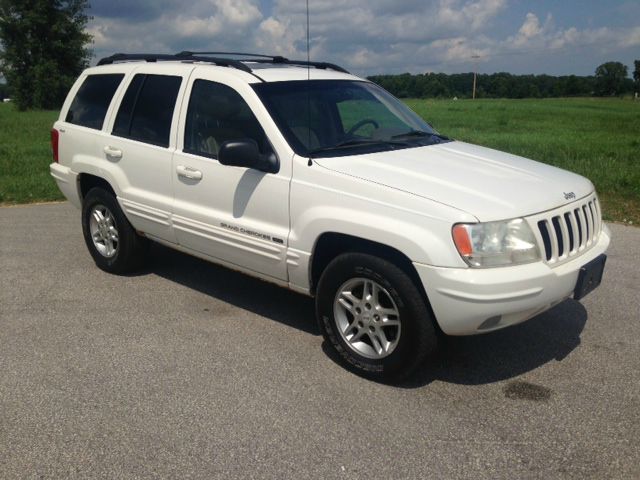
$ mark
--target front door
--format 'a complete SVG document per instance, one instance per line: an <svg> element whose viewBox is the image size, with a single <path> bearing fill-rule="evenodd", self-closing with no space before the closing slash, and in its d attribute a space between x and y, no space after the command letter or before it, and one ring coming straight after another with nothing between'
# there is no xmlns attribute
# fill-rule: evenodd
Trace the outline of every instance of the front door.
<svg viewBox="0 0 640 480"><path fill-rule="evenodd" d="M281 280L287 281L286 262L286 249L289 230L289 205L290 161L281 162L280 172L274 174L241 167L224 166L217 161L218 150L223 143L230 140L251 139L256 141L262 154L274 153L274 149L260 122L243 96L231 86L199 77L196 70L192 76L185 100L186 111L181 115L178 146L173 158L174 205L172 223L179 244L227 263ZM257 98L250 98L250 102L258 102Z"/></svg>

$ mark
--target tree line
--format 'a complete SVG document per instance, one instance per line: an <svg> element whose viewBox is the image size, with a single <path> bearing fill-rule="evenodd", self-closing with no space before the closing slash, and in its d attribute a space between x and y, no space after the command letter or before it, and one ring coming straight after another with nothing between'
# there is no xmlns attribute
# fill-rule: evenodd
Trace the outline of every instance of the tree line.
<svg viewBox="0 0 640 480"><path fill-rule="evenodd" d="M476 81L476 98L536 98L586 96L611 96L629 94L640 91L640 60L635 60L634 79L628 78L628 67L619 62L607 62L597 67L594 75L586 76L516 75L504 72L489 74L478 74ZM437 73L414 74L404 73L397 75L376 75L367 77L399 98L471 98L474 73L451 74Z"/></svg>

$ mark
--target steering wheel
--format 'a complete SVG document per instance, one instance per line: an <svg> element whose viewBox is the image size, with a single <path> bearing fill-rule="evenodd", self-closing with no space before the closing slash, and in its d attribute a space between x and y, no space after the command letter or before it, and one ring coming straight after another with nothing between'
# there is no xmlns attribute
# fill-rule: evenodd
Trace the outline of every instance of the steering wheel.
<svg viewBox="0 0 640 480"><path fill-rule="evenodd" d="M364 126L368 124L369 124L373 125L376 129L380 127L377 121L373 119L367 118L364 119L360 121L359 121L350 128L346 133L347 137L352 135L358 130Z"/></svg>

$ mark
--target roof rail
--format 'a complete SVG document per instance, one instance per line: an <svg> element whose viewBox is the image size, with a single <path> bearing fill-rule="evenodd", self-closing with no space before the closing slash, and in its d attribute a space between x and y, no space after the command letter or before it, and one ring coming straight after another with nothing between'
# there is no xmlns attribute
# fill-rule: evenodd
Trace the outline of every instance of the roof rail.
<svg viewBox="0 0 640 480"><path fill-rule="evenodd" d="M200 51L197 52L193 51L183 51L175 55L180 56L187 56L187 57L195 55L235 55L251 57L269 59L281 58L284 59L284 57L279 56L275 56L260 54L240 52L232 52L214 51L216 52L208 51L204 52Z"/></svg>
<svg viewBox="0 0 640 480"><path fill-rule="evenodd" d="M248 73L252 73L252 69L246 62L304 66L313 67L319 69L329 69L345 73L349 73L347 70L335 64L323 62L309 62L302 60L290 60L281 56L274 56L259 54L235 52L203 52L183 51L177 54L152 54L136 53L132 54L118 53L112 55L101 59L96 65L104 65L128 61L144 61L148 62L167 61L192 61L212 63L221 66L232 67ZM209 55L231 55L249 57L245 59L213 57Z"/></svg>
<svg viewBox="0 0 640 480"><path fill-rule="evenodd" d="M238 60L223 58L206 57L196 56L189 56L166 54L134 54L116 53L116 54L103 58L96 65L104 65L127 61L144 61L148 62L167 61L195 61L211 63L216 65L236 68L251 74L252 70L248 66Z"/></svg>
<svg viewBox="0 0 640 480"><path fill-rule="evenodd" d="M184 58L192 58L196 55L236 55L250 57L250 59L238 60L244 62L267 63L280 64L284 64L300 66L308 66L320 69L329 69L345 73L350 73L345 69L335 64L324 62L313 62L301 60L291 60L282 56L277 56L238 52L224 52L220 51L210 52L204 52L200 51L196 52L192 51L183 51L177 54L177 55Z"/></svg>

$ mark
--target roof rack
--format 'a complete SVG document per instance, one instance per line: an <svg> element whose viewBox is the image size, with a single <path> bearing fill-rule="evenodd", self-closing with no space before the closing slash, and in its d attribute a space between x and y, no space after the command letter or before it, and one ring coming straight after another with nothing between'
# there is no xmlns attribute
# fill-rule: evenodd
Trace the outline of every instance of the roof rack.
<svg viewBox="0 0 640 480"><path fill-rule="evenodd" d="M134 54L116 53L116 54L103 58L96 65L103 65L112 64L116 62L131 61L144 61L148 62L167 61L182 61L186 60L193 61L198 61L212 63L221 66L233 67L251 74L251 69L243 63L237 60L224 58L176 55L168 54Z"/></svg>
<svg viewBox="0 0 640 480"><path fill-rule="evenodd" d="M329 69L345 73L350 73L345 69L335 64L324 62L315 62L300 60L291 60L282 56L277 56L238 52L224 52L220 51L212 52L204 52L200 51L196 52L192 51L183 51L178 54L178 56L185 57L191 57L195 55L236 55L250 57L252 58L242 60L240 61L246 62L284 64L300 66L308 66L320 69Z"/></svg>
<svg viewBox="0 0 640 480"><path fill-rule="evenodd" d="M167 61L191 61L206 62L221 66L232 67L252 74L252 70L246 62L280 64L313 67L319 69L329 69L345 73L349 73L347 70L335 64L323 62L311 62L300 60L290 60L281 56L274 56L258 54L237 52L203 52L183 51L177 54L132 54L118 53L100 60L97 65L103 65L112 64L116 62L131 61L144 61L148 62ZM249 57L245 59L240 59L213 57L209 55L234 55L238 56Z"/></svg>
<svg viewBox="0 0 640 480"><path fill-rule="evenodd" d="M286 58L279 56L275 56L260 54L241 52L232 52L214 51L216 52L208 51L204 52L200 51L183 51L175 55L180 56L187 56L187 57L195 55L237 55L242 56L269 59L281 59L286 60Z"/></svg>

